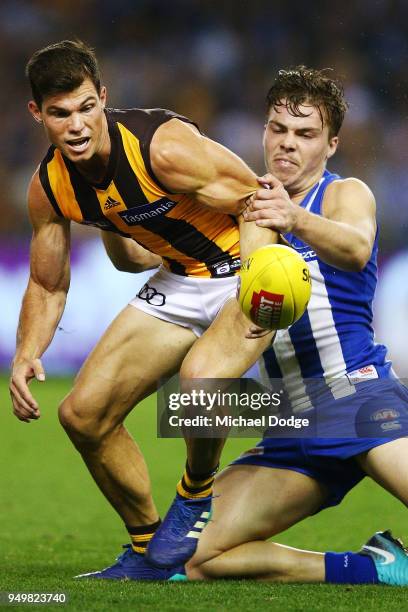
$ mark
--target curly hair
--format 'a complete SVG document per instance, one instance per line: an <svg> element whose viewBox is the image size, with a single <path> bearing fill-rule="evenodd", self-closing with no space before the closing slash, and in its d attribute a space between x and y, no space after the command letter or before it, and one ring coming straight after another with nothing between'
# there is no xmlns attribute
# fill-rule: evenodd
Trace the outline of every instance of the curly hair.
<svg viewBox="0 0 408 612"><path fill-rule="evenodd" d="M341 128L348 105L344 97L344 91L341 83L330 78L325 73L331 69L319 70L308 68L303 64L286 70L279 70L278 75L267 94L266 100L268 113L272 107L277 108L284 105L293 116L303 117L308 115L301 112L299 107L304 104L309 104L317 108L323 125L327 123L329 127L329 138L336 136Z"/></svg>

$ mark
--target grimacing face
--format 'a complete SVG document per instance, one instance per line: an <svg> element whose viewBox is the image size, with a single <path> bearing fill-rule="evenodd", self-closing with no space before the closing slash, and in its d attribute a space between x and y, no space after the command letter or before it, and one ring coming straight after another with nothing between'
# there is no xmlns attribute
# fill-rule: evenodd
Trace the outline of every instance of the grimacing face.
<svg viewBox="0 0 408 612"><path fill-rule="evenodd" d="M301 194L307 190L320 179L328 158L334 154L337 148L338 140L337 136L329 138L329 129L326 123L322 125L321 118L317 107L306 104L299 106L299 110L308 116L303 117L293 116L284 105L270 109L265 127L263 142L266 169L279 179L291 195Z"/></svg>
<svg viewBox="0 0 408 612"><path fill-rule="evenodd" d="M104 111L106 99L106 90L103 86L99 95L92 81L87 77L79 87L71 92L64 92L49 96L44 99L40 109L34 101L29 102L28 107L30 112L36 121L43 123L48 140L66 156L71 161L77 163L87 162L96 155L101 154L106 147L107 129Z"/></svg>

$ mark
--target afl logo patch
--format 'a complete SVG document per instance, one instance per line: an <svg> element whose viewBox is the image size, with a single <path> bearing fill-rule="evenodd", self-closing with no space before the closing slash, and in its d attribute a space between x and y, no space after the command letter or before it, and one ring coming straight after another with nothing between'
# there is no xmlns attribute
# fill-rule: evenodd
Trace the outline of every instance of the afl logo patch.
<svg viewBox="0 0 408 612"><path fill-rule="evenodd" d="M396 419L401 415L398 411L394 409L388 408L389 409L384 409L377 411L371 415L371 420L376 422L379 421L391 421Z"/></svg>

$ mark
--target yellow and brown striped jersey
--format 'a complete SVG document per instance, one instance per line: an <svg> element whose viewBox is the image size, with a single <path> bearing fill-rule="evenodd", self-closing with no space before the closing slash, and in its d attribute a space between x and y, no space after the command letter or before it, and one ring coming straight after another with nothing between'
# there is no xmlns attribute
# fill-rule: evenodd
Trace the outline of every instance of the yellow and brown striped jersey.
<svg viewBox="0 0 408 612"><path fill-rule="evenodd" d="M52 145L41 164L39 174L41 183L57 214L82 224L87 224L132 238L148 250L161 256L166 267L174 273L189 276L220 277L234 275L239 268L238 222L232 216L209 210L199 205L192 197L185 194L171 194L156 178L151 166L149 151L151 139L156 129L163 123L173 118L192 123L189 119L164 109L130 109L126 110L108 109L106 113L111 143L111 151L105 178L100 184L91 184L80 174L75 165Z"/></svg>

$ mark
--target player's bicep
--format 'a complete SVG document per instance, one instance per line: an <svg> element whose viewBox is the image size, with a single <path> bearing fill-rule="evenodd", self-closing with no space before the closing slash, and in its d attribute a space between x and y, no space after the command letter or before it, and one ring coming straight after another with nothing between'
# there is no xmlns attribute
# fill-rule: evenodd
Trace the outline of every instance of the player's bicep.
<svg viewBox="0 0 408 612"><path fill-rule="evenodd" d="M174 119L163 124L158 128L153 136L150 147L150 156L152 168L155 174L160 181L169 191L177 193L189 193L193 192L208 180L212 174L212 164L203 164L200 158L202 154L202 137L193 126Z"/></svg>
<svg viewBox="0 0 408 612"><path fill-rule="evenodd" d="M57 215L51 205L40 183L36 172L31 182L28 194L28 204L29 214L33 230L30 253L30 282L34 283L40 287L51 293L61 290L68 291L70 279L70 267L69 263L70 247L70 222L64 218Z"/></svg>

